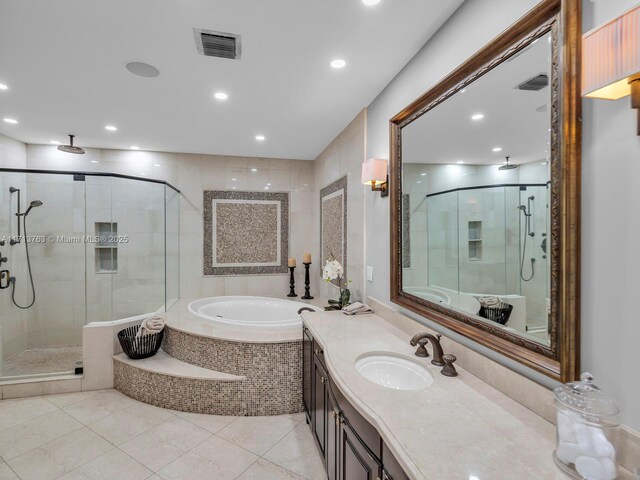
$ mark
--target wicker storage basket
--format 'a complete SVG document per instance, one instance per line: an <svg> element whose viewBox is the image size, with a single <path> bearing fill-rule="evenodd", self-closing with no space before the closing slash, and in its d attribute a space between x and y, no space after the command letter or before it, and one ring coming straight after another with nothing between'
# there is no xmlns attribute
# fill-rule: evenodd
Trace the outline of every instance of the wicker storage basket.
<svg viewBox="0 0 640 480"><path fill-rule="evenodd" d="M144 335L140 337L135 337L140 327L141 326L132 326L118 332L117 337L124 352L130 359L141 359L150 357L156 354L160 348L162 342L164 330L157 333Z"/></svg>

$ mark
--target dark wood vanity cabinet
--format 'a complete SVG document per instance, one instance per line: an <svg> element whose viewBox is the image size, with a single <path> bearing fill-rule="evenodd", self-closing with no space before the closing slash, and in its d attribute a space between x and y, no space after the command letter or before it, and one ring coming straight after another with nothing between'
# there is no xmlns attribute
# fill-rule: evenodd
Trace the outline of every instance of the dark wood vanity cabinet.
<svg viewBox="0 0 640 480"><path fill-rule="evenodd" d="M327 370L324 358L324 352L314 340L309 330L303 326L303 399L308 422L317 445L324 460L328 480L410 480L385 445L376 429L364 419L346 399L336 385L332 382Z"/></svg>
<svg viewBox="0 0 640 480"><path fill-rule="evenodd" d="M314 355L313 374L312 416L312 423L314 436L323 456L326 456L326 448L327 424L329 415L327 401L327 389L328 377L324 367L320 362L316 354Z"/></svg>
<svg viewBox="0 0 640 480"><path fill-rule="evenodd" d="M303 404L306 416L307 423L310 424L312 421L311 415L312 395L312 381L313 377L312 373L313 363L313 340L307 328L303 326L303 343L302 347L303 355Z"/></svg>

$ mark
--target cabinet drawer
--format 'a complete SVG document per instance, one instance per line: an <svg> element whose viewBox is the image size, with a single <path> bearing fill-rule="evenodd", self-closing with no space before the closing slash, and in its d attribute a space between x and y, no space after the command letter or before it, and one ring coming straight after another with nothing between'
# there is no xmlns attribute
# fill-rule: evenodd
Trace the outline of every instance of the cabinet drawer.
<svg viewBox="0 0 640 480"><path fill-rule="evenodd" d="M338 407L341 411L344 418L353 429L362 442L374 455L379 461L382 457L382 440L377 430L351 405L333 382L330 383L331 392L335 398Z"/></svg>
<svg viewBox="0 0 640 480"><path fill-rule="evenodd" d="M314 340L313 344L314 354L316 358L320 361L324 368L326 368L326 364L324 356L324 352L319 344Z"/></svg>
<svg viewBox="0 0 640 480"><path fill-rule="evenodd" d="M382 451L382 460L387 478L391 480L410 480L394 456L385 444L383 444Z"/></svg>

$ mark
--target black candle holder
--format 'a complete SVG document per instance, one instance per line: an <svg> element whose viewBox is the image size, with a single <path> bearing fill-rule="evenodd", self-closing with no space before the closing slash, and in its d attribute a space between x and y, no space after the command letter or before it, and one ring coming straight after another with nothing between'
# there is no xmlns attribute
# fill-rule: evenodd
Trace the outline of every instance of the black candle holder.
<svg viewBox="0 0 640 480"><path fill-rule="evenodd" d="M306 300L313 299L314 297L310 295L310 267L311 263L304 263L305 269L305 294L300 298Z"/></svg>
<svg viewBox="0 0 640 480"><path fill-rule="evenodd" d="M297 297L297 295L295 292L295 284L294 271L296 267L289 267L290 273L290 291L288 295L286 296L291 297Z"/></svg>

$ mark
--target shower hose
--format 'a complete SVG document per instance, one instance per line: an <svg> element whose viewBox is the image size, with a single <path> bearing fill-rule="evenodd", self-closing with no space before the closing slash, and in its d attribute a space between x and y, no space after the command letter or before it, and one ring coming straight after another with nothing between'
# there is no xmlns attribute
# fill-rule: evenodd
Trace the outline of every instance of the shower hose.
<svg viewBox="0 0 640 480"><path fill-rule="evenodd" d="M27 260L27 264L31 288L32 294L32 299L28 306L23 306L17 303L15 296L16 278L11 276L10 280L12 284L12 301L17 308L25 310L33 306L36 300L36 296L31 266L30 262L30 258L28 246L28 241L26 223L26 215L22 216L23 222L23 227L25 247L26 256Z"/></svg>

